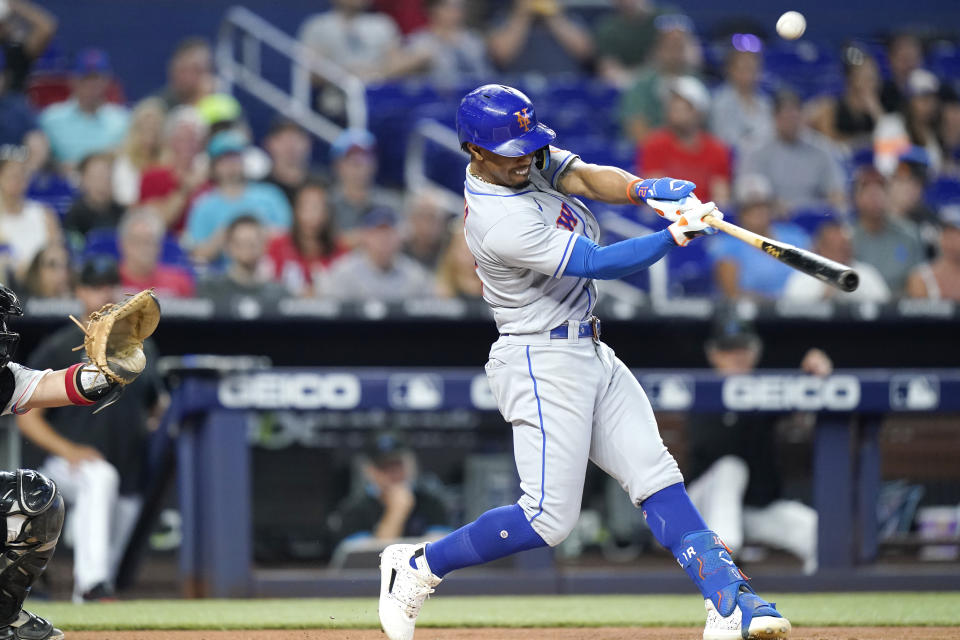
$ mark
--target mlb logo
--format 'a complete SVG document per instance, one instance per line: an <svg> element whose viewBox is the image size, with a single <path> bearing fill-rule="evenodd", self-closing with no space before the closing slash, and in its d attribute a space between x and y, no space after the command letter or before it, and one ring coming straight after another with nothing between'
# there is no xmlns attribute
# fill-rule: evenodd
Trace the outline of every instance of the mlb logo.
<svg viewBox="0 0 960 640"><path fill-rule="evenodd" d="M443 380L441 376L429 374L401 374L391 376L388 381L388 399L391 407L395 409L410 410L431 410L439 408L443 404L444 393Z"/></svg>
<svg viewBox="0 0 960 640"><path fill-rule="evenodd" d="M940 395L939 379L934 375L918 374L914 375L896 375L891 378L890 389L890 403L892 408L911 411L936 409L939 405Z"/></svg>
<svg viewBox="0 0 960 640"><path fill-rule="evenodd" d="M694 403L694 380L688 376L680 375L649 375L642 378L642 385L654 409L666 411L680 411L689 409Z"/></svg>

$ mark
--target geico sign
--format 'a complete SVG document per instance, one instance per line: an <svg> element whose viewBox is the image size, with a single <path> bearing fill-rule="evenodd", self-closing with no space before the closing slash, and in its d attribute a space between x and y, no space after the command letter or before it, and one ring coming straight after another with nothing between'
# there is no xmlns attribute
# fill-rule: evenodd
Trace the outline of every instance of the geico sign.
<svg viewBox="0 0 960 640"><path fill-rule="evenodd" d="M358 377L349 374L279 373L263 373L231 377L222 380L218 389L218 400L226 408L294 409L351 409L358 406L361 398L361 386Z"/></svg>
<svg viewBox="0 0 960 640"><path fill-rule="evenodd" d="M726 409L735 411L746 410L852 410L860 403L860 383L856 377L848 375L838 375L821 378L809 376L757 376L743 375L729 377L723 382L722 393L723 403Z"/></svg>

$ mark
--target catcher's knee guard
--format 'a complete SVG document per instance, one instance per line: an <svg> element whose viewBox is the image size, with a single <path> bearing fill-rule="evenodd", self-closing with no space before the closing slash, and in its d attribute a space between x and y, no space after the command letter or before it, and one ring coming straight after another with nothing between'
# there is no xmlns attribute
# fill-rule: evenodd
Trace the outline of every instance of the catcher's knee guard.
<svg viewBox="0 0 960 640"><path fill-rule="evenodd" d="M64 518L64 501L53 482L38 472L29 470L19 470L14 473L0 471L0 513L4 518L6 526L6 536L3 553L0 557L0 625L8 624L16 619L34 582L44 570L54 551L62 529Z"/></svg>

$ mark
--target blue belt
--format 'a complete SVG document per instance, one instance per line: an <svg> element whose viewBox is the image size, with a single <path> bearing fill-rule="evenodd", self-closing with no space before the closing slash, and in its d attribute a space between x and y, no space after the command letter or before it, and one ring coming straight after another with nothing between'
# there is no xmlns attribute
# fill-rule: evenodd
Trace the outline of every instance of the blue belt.
<svg viewBox="0 0 960 640"><path fill-rule="evenodd" d="M599 342L601 332L600 327L600 319L595 316L591 316L589 320L580 323L577 332L578 338L584 338L588 337L592 338L595 342ZM549 332L550 339L568 339L569 335L568 324L564 324L552 329ZM506 337L512 334L499 334Z"/></svg>
<svg viewBox="0 0 960 640"><path fill-rule="evenodd" d="M550 331L550 339L568 339L569 335L568 325L562 325L555 328ZM579 338L593 337L594 333L593 328L593 324L590 322L581 322L577 332Z"/></svg>

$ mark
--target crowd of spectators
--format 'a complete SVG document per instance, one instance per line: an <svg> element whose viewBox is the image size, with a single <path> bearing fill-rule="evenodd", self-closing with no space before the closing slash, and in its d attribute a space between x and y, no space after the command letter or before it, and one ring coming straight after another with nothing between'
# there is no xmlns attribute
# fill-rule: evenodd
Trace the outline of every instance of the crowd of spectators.
<svg viewBox="0 0 960 640"><path fill-rule="evenodd" d="M486 13L462 0L427 0L401 3L333 0L329 10L304 18L298 37L309 50L371 84L415 78L440 87L529 72L591 76L617 90L620 100L607 116L619 119L621 135L635 145L633 172L646 177L668 175L695 180L699 198L714 201L742 226L857 266L863 284L855 294L842 294L796 274L727 237L705 242L711 290L716 297L884 302L901 296L960 299L952 274L960 269L955 243L960 221L952 208L926 197L933 185L960 181L960 100L951 81L924 68L924 41L901 33L882 46L849 44L837 51L844 68L842 90L810 93L764 71L765 45L758 36L737 34L723 46L703 39L690 18L647 0L616 0L606 13L589 22L557 0L514 0ZM478 298L483 294L449 198L430 191L404 192L377 182L380 142L367 130L348 129L328 148L294 120L277 116L257 140L239 102L218 91L211 45L204 37L187 37L172 50L164 85L128 107L106 51L93 48L73 52L67 99L41 105L30 92L31 68L56 32L56 19L25 0L12 0L0 23L0 43L5 57L0 102L0 280L13 283L26 299L70 297L83 262L105 255L116 260L124 288L154 287L162 297L209 297L218 311L251 315L288 297L397 301L413 298ZM316 107L336 120L344 109L335 89L320 83L315 87Z"/></svg>

